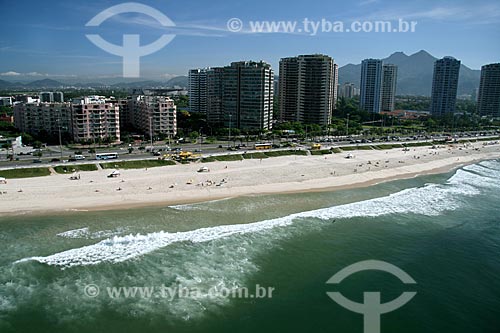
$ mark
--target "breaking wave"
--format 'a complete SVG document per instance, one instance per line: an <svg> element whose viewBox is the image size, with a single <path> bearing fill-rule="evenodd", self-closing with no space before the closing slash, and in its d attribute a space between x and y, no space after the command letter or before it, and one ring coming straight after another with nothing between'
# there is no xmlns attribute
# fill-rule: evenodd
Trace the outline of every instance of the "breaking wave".
<svg viewBox="0 0 500 333"><path fill-rule="evenodd" d="M480 195L484 188L500 187L500 163L491 161L459 169L445 184L428 184L422 187L406 189L388 196L347 204L293 214L283 217L251 223L219 226L203 228L185 232L156 232L143 235L114 236L95 244L69 250L43 257L30 257L16 261L16 263L34 260L44 264L59 266L65 268L77 266L95 265L102 263L117 263L139 257L178 242L202 243L237 235L261 232L280 227L284 227L302 219L311 218L324 220L339 219L347 219L357 217L374 217L395 214L413 214L429 216L438 216L444 212L459 209L464 203L464 198ZM72 230L75 235L89 231L84 229Z"/></svg>

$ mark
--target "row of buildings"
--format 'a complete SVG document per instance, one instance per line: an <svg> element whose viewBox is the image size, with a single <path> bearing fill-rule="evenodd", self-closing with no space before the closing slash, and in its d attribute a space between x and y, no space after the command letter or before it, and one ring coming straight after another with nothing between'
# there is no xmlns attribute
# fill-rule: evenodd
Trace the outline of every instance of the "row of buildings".
<svg viewBox="0 0 500 333"><path fill-rule="evenodd" d="M398 69L394 64L383 64L382 60L376 59L367 59L362 62L361 70L360 99L360 108L366 111L376 113L383 112L390 113L394 111ZM455 114L456 108L457 92L461 62L453 57L445 57L436 61L434 65L430 111L433 116L443 116L449 114ZM479 116L500 117L500 63L495 63L482 66L477 108ZM353 84L343 84L343 94L347 97L351 97L355 88Z"/></svg>
<svg viewBox="0 0 500 333"><path fill-rule="evenodd" d="M435 62L434 67L430 112L434 116L441 116L449 114L454 114L456 111L456 106L457 92L461 62L453 57L445 57ZM491 117L500 117L500 63L494 63L482 66L479 92L477 100L478 104L477 109L479 115Z"/></svg>
<svg viewBox="0 0 500 333"><path fill-rule="evenodd" d="M357 88L351 82L338 87L338 66L332 57L320 54L281 58L279 66L279 85L274 89L274 74L270 65L264 62L236 62L224 67L193 69L189 71L189 99L190 111L205 114L210 126L233 127L246 130L268 130L272 128L273 119L280 122L298 122L326 126L330 124L339 92L343 98L358 95ZM397 66L389 64L383 65L381 60L368 59L364 61L361 79L361 107L369 112L393 111L396 91ZM273 103L275 89L279 107L275 110L278 114L273 114Z"/></svg>
<svg viewBox="0 0 500 333"><path fill-rule="evenodd" d="M235 62L228 66L202 69L193 69L189 71L189 93L190 111L206 114L208 124L212 126L234 127L245 130L271 130L274 118L280 121L296 121L326 125L330 123L337 96L338 68L331 57L325 55L317 54L285 58L280 60L280 77L278 90L279 110L279 115L273 115L274 103L274 71L268 63L262 62Z"/></svg>
<svg viewBox="0 0 500 333"><path fill-rule="evenodd" d="M360 94L360 108L371 113L390 113L394 111L398 76L398 67L393 64L385 64L379 59L366 59L362 61L359 92L354 83L348 83L338 86L338 66L330 56L319 54L282 58L279 65L279 81L277 86L273 87L273 71L270 65L264 62L237 62L225 67L194 69L189 71L189 93L190 111L206 114L208 123L212 126L235 127L242 129L270 130L274 119L279 122L294 121L325 126L331 123L337 97L345 97L350 98ZM451 57L436 60L434 67L430 112L434 116L442 116L456 113L457 89L461 62ZM482 67L481 81L478 100L478 113L483 116L500 117L500 64L490 64ZM273 115L273 98L277 98L279 106ZM272 95L277 90L276 97Z"/></svg>
<svg viewBox="0 0 500 333"><path fill-rule="evenodd" d="M189 95L190 111L206 114L208 125L215 127L237 128L251 130L268 130L272 128L274 87L274 72L269 64L264 62L244 61L240 62L233 62L229 66L198 69L189 70Z"/></svg>
<svg viewBox="0 0 500 333"><path fill-rule="evenodd" d="M41 103L39 102L47 103L51 103L56 102L60 103L64 102L64 96L63 92L41 92L38 96L22 95L10 96L4 97L0 97L0 106L13 106L17 102L32 103Z"/></svg>
<svg viewBox="0 0 500 333"><path fill-rule="evenodd" d="M19 103L14 106L14 124L20 131L38 136L45 135L51 136L64 135L75 142L110 141L121 141L120 128L130 128L144 134L156 136L160 135L172 137L177 134L177 120L176 107L173 100L168 97L162 96L132 95L125 99L106 98L102 96L90 96L74 99L70 102L53 102Z"/></svg>

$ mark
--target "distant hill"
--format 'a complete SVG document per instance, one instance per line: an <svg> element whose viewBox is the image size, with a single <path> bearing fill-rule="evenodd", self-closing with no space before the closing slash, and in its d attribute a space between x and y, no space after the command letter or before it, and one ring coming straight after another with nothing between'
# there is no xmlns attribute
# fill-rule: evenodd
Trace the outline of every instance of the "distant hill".
<svg viewBox="0 0 500 333"><path fill-rule="evenodd" d="M11 82L0 79L0 90L18 89L23 90L27 90L54 89L66 87L89 88L100 89L107 88L130 89L145 89L164 88L178 86L185 88L188 86L188 77L184 76L179 76L167 81L156 81L152 80L129 82L120 82L112 84L108 83L90 82L92 83L83 83L79 82L65 83L50 79L39 80L27 83Z"/></svg>
<svg viewBox="0 0 500 333"><path fill-rule="evenodd" d="M188 87L188 77L186 76L179 76L173 78L167 82L167 86L171 87L178 86L186 88Z"/></svg>
<svg viewBox="0 0 500 333"><path fill-rule="evenodd" d="M142 81L123 83L117 83L112 85L112 87L125 88L150 88L163 87L167 86L166 83L162 82L149 80L150 81Z"/></svg>
<svg viewBox="0 0 500 333"><path fill-rule="evenodd" d="M11 88L15 86L15 84L7 81L3 80L0 79L0 89L7 89Z"/></svg>
<svg viewBox="0 0 500 333"><path fill-rule="evenodd" d="M102 83L94 82L91 82L87 83L78 83L72 84L70 85L76 87L81 88L108 88L110 85Z"/></svg>
<svg viewBox="0 0 500 333"><path fill-rule="evenodd" d="M397 95L414 95L431 96L434 62L438 59L423 50L420 51L409 56L402 52L397 52L382 60L386 63L394 64L398 66ZM461 64L458 88L458 95L465 94L471 94L475 89L479 87L480 75L480 70L473 70ZM339 83L351 82L360 87L361 64L349 64L339 69Z"/></svg>
<svg viewBox="0 0 500 333"><path fill-rule="evenodd" d="M25 87L30 88L57 88L67 86L67 85L57 81L50 79L42 79L44 80L39 80L35 81L25 84Z"/></svg>

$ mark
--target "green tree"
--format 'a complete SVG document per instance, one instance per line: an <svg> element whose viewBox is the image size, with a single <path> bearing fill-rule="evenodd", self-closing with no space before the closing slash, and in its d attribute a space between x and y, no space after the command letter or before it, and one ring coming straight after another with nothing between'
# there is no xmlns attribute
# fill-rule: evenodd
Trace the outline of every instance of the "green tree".
<svg viewBox="0 0 500 333"><path fill-rule="evenodd" d="M191 137L189 138L193 141L196 141L199 137L199 133L196 131L192 131L189 136Z"/></svg>

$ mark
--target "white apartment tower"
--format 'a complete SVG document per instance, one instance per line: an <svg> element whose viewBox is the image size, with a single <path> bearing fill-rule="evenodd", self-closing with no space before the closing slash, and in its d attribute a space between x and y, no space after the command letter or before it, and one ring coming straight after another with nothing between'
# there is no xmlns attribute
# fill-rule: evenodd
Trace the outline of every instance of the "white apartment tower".
<svg viewBox="0 0 500 333"><path fill-rule="evenodd" d="M376 59L366 59L362 61L361 70L360 97L360 108L368 112L375 113L380 113L382 106L382 88L383 68L382 60Z"/></svg>

